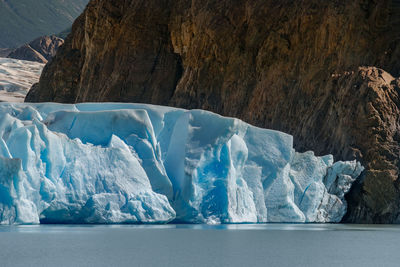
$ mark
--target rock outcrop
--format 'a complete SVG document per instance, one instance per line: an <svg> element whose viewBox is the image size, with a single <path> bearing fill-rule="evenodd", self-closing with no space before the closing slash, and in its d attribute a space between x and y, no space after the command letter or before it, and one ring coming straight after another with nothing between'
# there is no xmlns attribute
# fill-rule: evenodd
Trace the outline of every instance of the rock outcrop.
<svg viewBox="0 0 400 267"><path fill-rule="evenodd" d="M311 149L320 154L332 153L337 160L359 159L368 168L347 197L350 204L346 222L400 222L399 159L400 155L399 84L400 66L400 0L379 1L367 0L346 1L342 0L319 1L315 0L296 1L252 0L234 1L196 0L154 1L92 0L84 12L74 23L71 34L52 62L46 66L39 83L31 89L25 101L53 101L70 103L92 101L145 102L191 108L200 108L239 118L256 125L276 129L294 135L296 148L303 151Z"/></svg>
<svg viewBox="0 0 400 267"><path fill-rule="evenodd" d="M53 35L51 36L44 36L37 38L31 42L20 47L10 53L7 57L10 58L37 62L42 63L47 63L51 58L55 56L56 53L60 46L64 44L64 40Z"/></svg>

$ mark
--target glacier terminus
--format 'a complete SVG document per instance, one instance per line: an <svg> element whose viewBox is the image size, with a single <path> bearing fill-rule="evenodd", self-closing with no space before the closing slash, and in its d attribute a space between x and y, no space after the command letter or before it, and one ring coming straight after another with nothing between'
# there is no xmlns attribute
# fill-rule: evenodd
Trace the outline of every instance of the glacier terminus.
<svg viewBox="0 0 400 267"><path fill-rule="evenodd" d="M364 169L358 161L334 162L332 155L318 157L312 152L298 153L293 149L293 136L281 132L254 127L238 119L225 117L202 110L188 110L143 104L130 104L108 103L66 104L44 103L38 104L0 103L0 223L5 224L73 223L165 223L173 221L187 223L252 223L275 222L339 222L347 211L347 205L344 196Z"/></svg>

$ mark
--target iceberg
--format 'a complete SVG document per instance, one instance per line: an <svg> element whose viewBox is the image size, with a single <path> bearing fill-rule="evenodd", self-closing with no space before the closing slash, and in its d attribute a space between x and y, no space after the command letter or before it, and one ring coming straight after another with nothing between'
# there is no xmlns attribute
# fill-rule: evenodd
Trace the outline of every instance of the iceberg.
<svg viewBox="0 0 400 267"><path fill-rule="evenodd" d="M281 132L254 127L238 119L225 117L202 110L188 110L143 104L101 103L67 104L45 103L36 104L20 103L0 103L0 224L76 223L167 223L171 221L189 223L253 223L276 222L339 222L346 212L347 206L344 196L363 169L358 161L334 162L332 155L318 157L312 152L298 153L293 148L293 137Z"/></svg>

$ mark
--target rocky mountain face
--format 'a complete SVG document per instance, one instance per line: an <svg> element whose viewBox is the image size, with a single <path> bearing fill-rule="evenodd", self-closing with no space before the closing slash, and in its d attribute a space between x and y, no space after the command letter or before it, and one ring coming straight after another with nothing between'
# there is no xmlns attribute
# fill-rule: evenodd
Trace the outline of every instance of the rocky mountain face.
<svg viewBox="0 0 400 267"><path fill-rule="evenodd" d="M297 1L289 0L190 0L139 0L135 1L113 0L92 0L85 11L74 23L71 34L52 62L46 66L39 82L28 94L26 101L54 101L71 103L89 101L108 101L139 102L207 109L225 115L238 117L255 125L280 130L294 135L296 148L303 151L311 149L320 154L332 153L337 160L359 159L367 170L348 195L349 210L345 218L346 222L384 223L400 222L400 189L399 185L400 129L399 113L400 67L400 0L375 1L371 0L330 0L326 1L312 0Z"/></svg>
<svg viewBox="0 0 400 267"><path fill-rule="evenodd" d="M71 26L76 17L80 15L89 0L4 0L0 0L0 48L16 48L30 41L39 36L54 34L62 31Z"/></svg>
<svg viewBox="0 0 400 267"><path fill-rule="evenodd" d="M64 40L53 35L51 36L44 36L37 38L28 44L26 44L18 48L7 55L8 58L21 59L19 60L35 61L41 63L47 63L51 58L55 56L56 53L60 46L64 44Z"/></svg>

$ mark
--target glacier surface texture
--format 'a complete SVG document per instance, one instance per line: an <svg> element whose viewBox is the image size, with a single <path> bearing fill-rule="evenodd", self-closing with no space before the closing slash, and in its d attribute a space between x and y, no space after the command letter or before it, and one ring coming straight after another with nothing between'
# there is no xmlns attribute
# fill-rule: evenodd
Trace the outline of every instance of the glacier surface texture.
<svg viewBox="0 0 400 267"><path fill-rule="evenodd" d="M38 82L43 68L45 64L35 62L5 58L0 58L0 102L23 102L26 95L28 91L34 83Z"/></svg>
<svg viewBox="0 0 400 267"><path fill-rule="evenodd" d="M213 113L200 110L188 110L141 104L116 104L112 103L68 105L49 103L38 104L0 103L0 223L5 224L69 223L165 223L171 221L193 223L305 222L339 222L345 213L347 205L344 196L364 168L357 162L334 162L332 156L316 157L313 152L297 153L293 148L293 137L281 132L254 127L238 119L222 117Z"/></svg>

